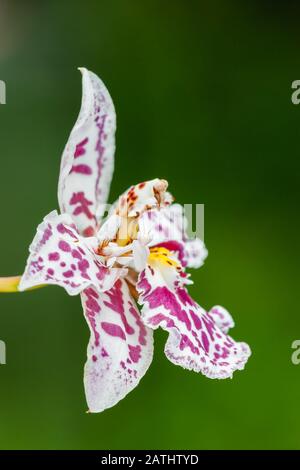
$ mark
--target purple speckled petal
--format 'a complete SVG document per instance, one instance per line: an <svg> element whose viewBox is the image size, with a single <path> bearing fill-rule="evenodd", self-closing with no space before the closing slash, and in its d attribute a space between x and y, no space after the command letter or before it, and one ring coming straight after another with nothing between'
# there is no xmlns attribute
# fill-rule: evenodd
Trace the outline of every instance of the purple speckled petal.
<svg viewBox="0 0 300 470"><path fill-rule="evenodd" d="M109 269L102 264L94 251L98 243L96 238L85 238L80 236L72 222L72 217L67 214L58 215L56 210L44 218L44 221L39 226L35 237L30 247L30 253L25 270L18 289L22 291L38 285L47 284L56 284L65 288L70 295L76 295L84 289L90 286L94 286L99 290L105 290L110 289L118 277L125 274L127 270L114 268Z"/></svg>
<svg viewBox="0 0 300 470"><path fill-rule="evenodd" d="M212 319L221 330L223 333L227 334L229 330L235 326L234 321L231 315L230 314L224 307L220 306L213 306L208 313L208 316L212 318Z"/></svg>
<svg viewBox="0 0 300 470"><path fill-rule="evenodd" d="M127 395L132 389L136 387L148 368L152 360L153 348L152 330L144 326L134 300L130 294L126 281L119 279L110 291L99 293L93 288L85 289L81 295L84 313L91 332L91 336L87 352L88 359L85 365L84 380L87 403L91 412L99 412L113 406Z"/></svg>
<svg viewBox="0 0 300 470"><path fill-rule="evenodd" d="M174 204L170 206L159 209L161 210L154 209L144 212L139 221L140 232L148 235L151 241L148 246L159 246L164 247L176 253L182 265L192 268L199 268L203 263L208 254L204 244L199 238L189 239L186 233L187 221L183 212L184 208L178 204Z"/></svg>
<svg viewBox="0 0 300 470"><path fill-rule="evenodd" d="M249 346L245 343L238 343L224 333L225 324L215 321L215 316L220 317L215 313L208 313L190 298L184 286L167 283L165 273L148 265L146 269L140 273L137 288L140 294L139 303L143 305L142 312L142 317L145 324L154 329L161 327L170 333L165 348L166 355L170 361L185 368L199 372L210 378L230 378L235 370L243 369L251 353ZM229 318L227 315L226 322Z"/></svg>
<svg viewBox="0 0 300 470"><path fill-rule="evenodd" d="M61 212L71 214L81 234L88 236L94 235L105 209L109 191L114 165L116 117L113 102L103 82L94 74L83 68L81 71L83 75L83 91L81 111L64 150L61 163L58 191L58 198Z"/></svg>

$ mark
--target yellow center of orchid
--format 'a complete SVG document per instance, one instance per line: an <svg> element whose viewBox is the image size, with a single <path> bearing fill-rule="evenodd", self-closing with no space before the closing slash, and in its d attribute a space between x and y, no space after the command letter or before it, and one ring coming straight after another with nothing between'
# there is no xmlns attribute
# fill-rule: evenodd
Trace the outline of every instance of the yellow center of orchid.
<svg viewBox="0 0 300 470"><path fill-rule="evenodd" d="M167 249L163 247L153 247L151 248L150 249L150 253L148 259L149 262L154 261L159 262L164 265L166 266L173 267L177 268L180 264L171 257L171 252Z"/></svg>

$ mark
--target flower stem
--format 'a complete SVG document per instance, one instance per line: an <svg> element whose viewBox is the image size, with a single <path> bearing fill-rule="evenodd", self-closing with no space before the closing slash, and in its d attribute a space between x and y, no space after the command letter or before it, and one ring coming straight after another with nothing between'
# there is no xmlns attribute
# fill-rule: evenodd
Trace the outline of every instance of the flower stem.
<svg viewBox="0 0 300 470"><path fill-rule="evenodd" d="M11 277L0 277L0 293L13 293L20 292L18 289L19 284L21 279L21 276L13 276ZM38 288L45 287L45 285L38 285L27 290L37 289Z"/></svg>
<svg viewBox="0 0 300 470"><path fill-rule="evenodd" d="M7 293L18 292L18 287L21 277L22 276L15 276L11 277L4 277L0 278L0 292L3 293Z"/></svg>

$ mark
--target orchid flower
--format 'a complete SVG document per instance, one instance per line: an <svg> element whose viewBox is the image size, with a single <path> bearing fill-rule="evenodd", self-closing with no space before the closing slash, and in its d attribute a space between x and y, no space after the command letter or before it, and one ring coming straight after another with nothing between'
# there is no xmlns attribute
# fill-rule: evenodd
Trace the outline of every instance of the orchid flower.
<svg viewBox="0 0 300 470"><path fill-rule="evenodd" d="M189 239L186 232L187 224L182 205L172 204L173 198L167 190L168 182L162 179L156 179L131 186L110 208L106 217L108 196L114 165L116 117L113 102L105 86L97 76L85 69L80 69L83 77L83 93L81 111L63 152L58 187L59 215L56 210L47 215L39 226L31 247L25 271L19 283L17 277L2 281L2 291L14 290L22 291L49 284L60 285L71 295L80 294L84 314L91 333L84 372L84 383L89 412L100 412L115 405L136 387L150 365L153 354L153 330L161 327L169 333L165 348L166 357L173 363L211 378L231 378L234 371L243 369L251 351L247 344L235 342L227 333L234 325L233 319L223 307L216 306L205 312L189 295L186 287L192 282L186 268L199 268L208 254L201 239Z"/></svg>

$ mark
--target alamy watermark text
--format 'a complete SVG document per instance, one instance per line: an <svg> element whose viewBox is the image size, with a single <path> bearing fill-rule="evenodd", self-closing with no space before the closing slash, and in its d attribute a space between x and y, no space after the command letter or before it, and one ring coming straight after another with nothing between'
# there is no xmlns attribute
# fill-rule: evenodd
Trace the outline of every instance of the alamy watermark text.
<svg viewBox="0 0 300 470"><path fill-rule="evenodd" d="M6 364L6 345L4 341L0 340L0 365L2 365Z"/></svg>
<svg viewBox="0 0 300 470"><path fill-rule="evenodd" d="M2 80L0 80L0 104L6 104L6 85L4 81Z"/></svg>

